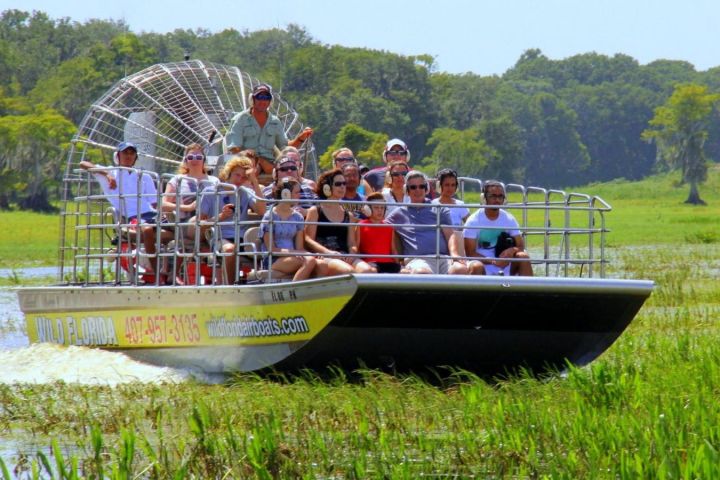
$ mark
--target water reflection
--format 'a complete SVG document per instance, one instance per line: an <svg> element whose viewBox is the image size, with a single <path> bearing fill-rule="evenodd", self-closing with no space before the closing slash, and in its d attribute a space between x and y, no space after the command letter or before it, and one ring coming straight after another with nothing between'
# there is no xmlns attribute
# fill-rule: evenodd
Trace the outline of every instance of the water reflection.
<svg viewBox="0 0 720 480"><path fill-rule="evenodd" d="M9 269L0 269L0 278L4 279L7 278L15 278L24 279L48 277L55 278L58 273L58 267L35 267L31 268Z"/></svg>

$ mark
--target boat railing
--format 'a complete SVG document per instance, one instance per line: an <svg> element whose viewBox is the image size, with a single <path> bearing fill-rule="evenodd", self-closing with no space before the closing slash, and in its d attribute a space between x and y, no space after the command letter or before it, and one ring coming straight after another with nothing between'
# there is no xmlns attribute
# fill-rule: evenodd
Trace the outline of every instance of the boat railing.
<svg viewBox="0 0 720 480"><path fill-rule="evenodd" d="M77 170L66 176L65 186L69 193L62 212L59 282L73 284L161 284L191 285L241 283L252 277L274 282L272 269L259 276L278 254L266 251L261 240L248 240L235 244L231 251L224 250L221 229L232 226L235 238L243 238L242 233L253 227L261 227L262 219L256 214L242 221L221 221L216 217L204 218L195 214L189 217L181 211L181 204L194 200L197 207L208 200L215 203L213 211L220 212L224 203L231 202L239 212L241 191L232 184L220 183L213 189L207 189L203 182L190 177L180 177L174 194L162 193L171 174L159 174L145 170L113 167L138 173L133 191L142 192L142 177L146 175L152 180L157 193L110 194L102 191L92 174L107 169ZM604 214L612 209L602 198L586 194L512 184L506 184L509 201L501 207L515 215L536 275L604 277L606 261L605 242L607 232ZM456 242L460 254L456 259L467 261L474 259L464 252L463 234L474 227L443 224L437 205L415 203L414 207L436 209L436 247L428 258L452 258L443 250L442 228L453 228L452 242ZM461 177L459 193L466 203L459 205L440 205L449 208L468 208L473 210L485 207L480 194L483 180ZM145 201L159 205L164 214L161 221L141 226L127 217L128 205L135 206L129 211L140 211ZM358 210L365 205L385 203L347 200L314 200L315 205L338 203ZM154 228L156 255L144 250L142 228ZM223 260L234 255L237 267L233 278L224 278ZM274 224L293 223L276 220L269 215L267 230L272 238ZM363 258L361 254L322 254L327 257ZM296 200L271 200L252 198L257 202L267 202L267 206ZM401 252L395 255L372 255L404 261L405 257ZM165 276L147 274L154 263ZM305 222L305 224L344 225L339 223ZM171 208L163 203L168 200L175 204ZM316 253L309 252L301 255L320 256ZM243 195L255 196L248 190ZM192 198L183 198L190 191ZM513 262L524 260L508 259Z"/></svg>

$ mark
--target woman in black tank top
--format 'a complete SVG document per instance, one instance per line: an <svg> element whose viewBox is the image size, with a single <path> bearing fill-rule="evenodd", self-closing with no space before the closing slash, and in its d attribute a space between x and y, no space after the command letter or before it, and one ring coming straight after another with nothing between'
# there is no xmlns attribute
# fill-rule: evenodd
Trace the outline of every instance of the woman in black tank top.
<svg viewBox="0 0 720 480"><path fill-rule="evenodd" d="M343 255L348 254L355 245L355 236L354 217L344 209L340 203L329 203L315 206L308 210L306 218L305 235L305 241L306 247L309 251L332 256L321 257L321 261L326 269L326 275L341 275L355 272L354 265L361 260ZM340 169L335 169L324 173L317 179L317 193L320 199L335 200L342 200L345 194L346 186L345 179ZM326 225L329 223L342 224L347 225Z"/></svg>
<svg viewBox="0 0 720 480"><path fill-rule="evenodd" d="M348 227L337 225L317 225L315 240L322 245L331 250L341 253L349 253L348 238ZM325 209L330 205L325 206L318 206L318 222L325 223L334 223L329 219L325 213ZM343 211L342 223L349 223L349 215L347 211Z"/></svg>

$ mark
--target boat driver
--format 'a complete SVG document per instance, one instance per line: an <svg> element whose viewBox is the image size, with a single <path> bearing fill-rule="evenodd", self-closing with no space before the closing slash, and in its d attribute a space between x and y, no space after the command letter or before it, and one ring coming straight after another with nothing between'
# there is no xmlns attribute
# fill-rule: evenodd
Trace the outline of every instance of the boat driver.
<svg viewBox="0 0 720 480"><path fill-rule="evenodd" d="M281 149L289 145L297 148L313 134L313 130L308 126L293 139L288 141L283 124L280 119L269 111L273 98L272 89L268 84L260 83L254 87L249 99L251 107L235 115L231 121L231 125L225 138L226 146L230 153L236 154L243 150L250 149L254 151L257 157L258 165L261 174L271 175L274 164L274 147Z"/></svg>
<svg viewBox="0 0 720 480"><path fill-rule="evenodd" d="M464 233L464 244L467 257L477 257L477 260L471 260L468 265L469 273L475 275L509 275L532 276L533 272L528 253L524 250L524 241L519 229L519 224L513 215L500 207L505 204L506 192L503 184L493 180L487 180L483 186L483 194L486 206L473 213L466 221ZM508 259L519 259L528 261L512 261Z"/></svg>

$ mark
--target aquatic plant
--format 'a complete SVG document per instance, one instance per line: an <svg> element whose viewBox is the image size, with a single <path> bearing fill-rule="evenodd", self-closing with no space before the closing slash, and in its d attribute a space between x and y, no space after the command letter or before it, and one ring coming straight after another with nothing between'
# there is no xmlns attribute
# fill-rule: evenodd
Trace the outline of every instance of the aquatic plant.
<svg viewBox="0 0 720 480"><path fill-rule="evenodd" d="M38 448L21 449L14 455L3 454L0 470L5 478L118 478L124 474L139 478L416 478L420 476L591 478L720 478L720 404L716 401L720 383L720 286L716 280L720 265L720 244L693 244L678 256L676 247L652 245L623 250L611 266L617 276L655 279L658 288L629 328L605 354L587 367L572 367L540 379L524 371L490 381L459 370L440 370L426 377L393 375L371 370L267 377L240 374L221 385L207 385L190 381L178 384L127 384L116 386L83 386L69 383L0 385L0 428L15 438L34 438Z"/></svg>

